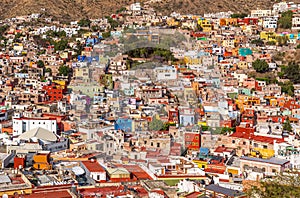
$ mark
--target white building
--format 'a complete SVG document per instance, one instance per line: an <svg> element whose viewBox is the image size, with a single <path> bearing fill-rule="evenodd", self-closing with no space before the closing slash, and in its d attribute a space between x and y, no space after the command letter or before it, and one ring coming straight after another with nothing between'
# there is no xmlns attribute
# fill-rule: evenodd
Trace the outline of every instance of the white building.
<svg viewBox="0 0 300 198"><path fill-rule="evenodd" d="M258 18L263 17L272 16L272 11L270 10L262 10L256 9L258 10L251 10L251 17L260 17Z"/></svg>
<svg viewBox="0 0 300 198"><path fill-rule="evenodd" d="M164 67L159 67L154 69L155 71L156 76L157 80L173 80L177 79L177 72L175 67L173 66L162 66Z"/></svg>
<svg viewBox="0 0 300 198"><path fill-rule="evenodd" d="M297 14L293 16L292 21L292 29L295 30L299 30L300 28L300 15L298 14Z"/></svg>
<svg viewBox="0 0 300 198"><path fill-rule="evenodd" d="M100 182L101 181L106 181L106 172L104 168L96 161L94 160L90 160L92 161L82 161L82 167L85 171L87 175L96 181Z"/></svg>
<svg viewBox="0 0 300 198"><path fill-rule="evenodd" d="M138 2L130 5L130 10L133 11L141 11L142 7L141 9L141 4Z"/></svg>
<svg viewBox="0 0 300 198"><path fill-rule="evenodd" d="M273 6L273 13L279 13L287 11L289 7L288 8L288 3L286 2L278 2L280 3L275 3Z"/></svg>
<svg viewBox="0 0 300 198"><path fill-rule="evenodd" d="M17 117L13 118L13 136L18 136L27 131L40 127L52 132L56 134L57 132L57 122L55 118L30 118L22 117L16 118Z"/></svg>
<svg viewBox="0 0 300 198"><path fill-rule="evenodd" d="M276 29L277 27L278 17L274 17L276 16L272 17L267 17L263 19L263 25L262 23L263 28L269 28Z"/></svg>

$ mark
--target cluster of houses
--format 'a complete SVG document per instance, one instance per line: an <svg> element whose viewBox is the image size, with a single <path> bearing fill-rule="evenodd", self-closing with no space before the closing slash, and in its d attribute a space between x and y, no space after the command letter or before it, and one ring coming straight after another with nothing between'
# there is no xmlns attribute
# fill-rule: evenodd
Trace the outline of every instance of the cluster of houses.
<svg viewBox="0 0 300 198"><path fill-rule="evenodd" d="M292 54L300 41L300 35L297 31L300 25L299 5L291 2L275 3L272 10L252 10L246 18L232 18L233 12L208 13L203 16L174 13L167 17L156 12L147 4L135 3L107 18L90 20L86 27L80 20L66 24L38 14L17 17L0 21L2 27L6 27L1 36L0 55L0 131L0 196L9 197L20 195L24 197L120 197L246 197L247 186L259 183L260 179L300 170L300 124L299 85L293 84L293 94L287 94L277 82L289 81L278 77L285 59L277 60L280 53ZM131 39L148 41L137 47L162 46L173 54L174 60L170 61L155 57L131 57L129 52L134 43ZM252 73L257 73L252 65L257 59L268 63L268 71L277 77L273 84L265 78L256 78ZM291 30L280 32L277 27L282 12L294 11ZM162 45L172 38L176 40L174 45ZM279 43L279 37L287 38L285 45ZM263 42L258 44L252 40Z"/></svg>

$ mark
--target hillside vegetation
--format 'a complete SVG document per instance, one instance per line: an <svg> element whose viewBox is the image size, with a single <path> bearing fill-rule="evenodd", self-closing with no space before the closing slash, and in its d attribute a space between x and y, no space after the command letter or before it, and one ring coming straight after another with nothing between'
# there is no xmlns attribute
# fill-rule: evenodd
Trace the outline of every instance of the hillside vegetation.
<svg viewBox="0 0 300 198"><path fill-rule="evenodd" d="M88 17L91 18L97 18L114 13L119 9L127 6L136 1L134 0L117 0L113 1L109 0L38 0L40 1L32 0L1 0L0 17L1 19L34 13L41 13L41 9L45 9L45 14L52 16L58 19L69 20L75 20ZM200 14L211 12L228 11L230 10L237 13L249 13L251 9L259 8L264 9L270 8L277 0L218 0L214 1L206 0L154 0L148 1L144 0L140 0L140 2L148 4L153 7L159 12L165 14L169 14L172 12L179 12L183 14L191 13ZM296 0L293 2L300 2L300 0Z"/></svg>

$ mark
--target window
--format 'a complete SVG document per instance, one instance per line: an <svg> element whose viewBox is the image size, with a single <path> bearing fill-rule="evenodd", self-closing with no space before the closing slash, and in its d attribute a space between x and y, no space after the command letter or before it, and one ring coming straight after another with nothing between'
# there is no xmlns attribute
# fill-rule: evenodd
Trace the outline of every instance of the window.
<svg viewBox="0 0 300 198"><path fill-rule="evenodd" d="M153 142L151 142L151 146L153 146Z"/></svg>
<svg viewBox="0 0 300 198"><path fill-rule="evenodd" d="M218 141L221 141L221 138L218 138Z"/></svg>
<svg viewBox="0 0 300 198"><path fill-rule="evenodd" d="M269 147L267 145L263 145L263 148L266 149Z"/></svg>
<svg viewBox="0 0 300 198"><path fill-rule="evenodd" d="M232 143L235 144L235 140L232 140Z"/></svg>
<svg viewBox="0 0 300 198"><path fill-rule="evenodd" d="M197 136L196 135L195 140L198 140L200 138Z"/></svg>
<svg viewBox="0 0 300 198"><path fill-rule="evenodd" d="M243 145L246 145L246 142L244 140Z"/></svg>
<svg viewBox="0 0 300 198"><path fill-rule="evenodd" d="M160 143L157 143L157 147L159 148L160 147Z"/></svg>
<svg viewBox="0 0 300 198"><path fill-rule="evenodd" d="M254 147L258 147L258 144L256 143L254 143Z"/></svg>
<svg viewBox="0 0 300 198"><path fill-rule="evenodd" d="M276 173L277 172L276 169L272 169L272 173Z"/></svg>

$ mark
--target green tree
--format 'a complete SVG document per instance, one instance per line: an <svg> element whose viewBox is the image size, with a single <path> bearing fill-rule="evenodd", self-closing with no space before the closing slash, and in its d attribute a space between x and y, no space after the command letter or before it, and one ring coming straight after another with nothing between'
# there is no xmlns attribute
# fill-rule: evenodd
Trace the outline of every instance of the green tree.
<svg viewBox="0 0 300 198"><path fill-rule="evenodd" d="M250 189L247 191L249 197L270 198L299 198L300 196L300 182L299 178L297 174L292 174L288 175L279 175L271 179L266 179L260 182L259 185L254 186Z"/></svg>
<svg viewBox="0 0 300 198"><path fill-rule="evenodd" d="M89 27L91 23L91 21L90 20L85 18L86 19L81 19L78 23L79 26L84 27Z"/></svg>
<svg viewBox="0 0 300 198"><path fill-rule="evenodd" d="M22 34L21 33L17 33L15 36L13 41L15 42L19 42L19 40L22 36Z"/></svg>
<svg viewBox="0 0 300 198"><path fill-rule="evenodd" d="M246 13L235 13L231 15L231 18L244 18L248 16Z"/></svg>
<svg viewBox="0 0 300 198"><path fill-rule="evenodd" d="M267 43L265 44L270 45L276 45L276 41L267 41Z"/></svg>
<svg viewBox="0 0 300 198"><path fill-rule="evenodd" d="M102 38L105 39L110 37L111 36L111 32L109 31L107 32L103 32L102 34Z"/></svg>
<svg viewBox="0 0 300 198"><path fill-rule="evenodd" d="M95 25L91 27L91 30L94 32L96 32L100 30L99 26L95 26Z"/></svg>
<svg viewBox="0 0 300 198"><path fill-rule="evenodd" d="M110 23L111 29L114 29L119 26L119 22L118 22L110 17L108 16L106 16L106 20L107 18L109 25Z"/></svg>
<svg viewBox="0 0 300 198"><path fill-rule="evenodd" d="M61 51L65 50L68 46L68 41L63 39L59 41L55 43L54 42L54 47L55 51Z"/></svg>
<svg viewBox="0 0 300 198"><path fill-rule="evenodd" d="M287 118L284 123L283 128L284 131L291 132L292 131L292 127L290 123L290 120Z"/></svg>
<svg viewBox="0 0 300 198"><path fill-rule="evenodd" d="M160 120L159 120L154 117L153 119L149 124L149 129L153 131L158 131L163 129L164 125L164 123Z"/></svg>
<svg viewBox="0 0 300 198"><path fill-rule="evenodd" d="M252 63L252 67L257 71L255 72L263 73L267 72L269 70L269 66L267 62L264 60L257 59Z"/></svg>
<svg viewBox="0 0 300 198"><path fill-rule="evenodd" d="M276 38L277 42L279 46L287 45L287 44L289 40L288 36L280 36Z"/></svg>
<svg viewBox="0 0 300 198"><path fill-rule="evenodd" d="M39 68L43 68L45 65L43 61L42 60L38 60L37 63L37 67Z"/></svg>
<svg viewBox="0 0 300 198"><path fill-rule="evenodd" d="M292 22L293 12L291 11L286 11L288 12L283 12L281 15L281 16L278 21L278 25L280 28L289 29L292 27Z"/></svg>
<svg viewBox="0 0 300 198"><path fill-rule="evenodd" d="M293 62L290 62L286 68L285 66L284 73L284 77L285 77L289 79L294 83L300 83L300 70L299 65Z"/></svg>
<svg viewBox="0 0 300 198"><path fill-rule="evenodd" d="M4 26L0 26L0 37L2 41L4 38L4 33L8 30L9 26L7 25L2 25Z"/></svg>
<svg viewBox="0 0 300 198"><path fill-rule="evenodd" d="M263 46L264 45L264 41L260 39L255 39L251 41L251 44L254 44L258 46Z"/></svg>
<svg viewBox="0 0 300 198"><path fill-rule="evenodd" d="M60 75L64 76L68 76L70 74L71 70L68 66L64 65L60 66L58 70Z"/></svg>
<svg viewBox="0 0 300 198"><path fill-rule="evenodd" d="M291 96L294 96L294 87L292 82L290 81L283 83L278 83L281 87L281 92L284 93L285 93Z"/></svg>
<svg viewBox="0 0 300 198"><path fill-rule="evenodd" d="M52 69L50 68L48 68L44 71L51 74L52 74Z"/></svg>

